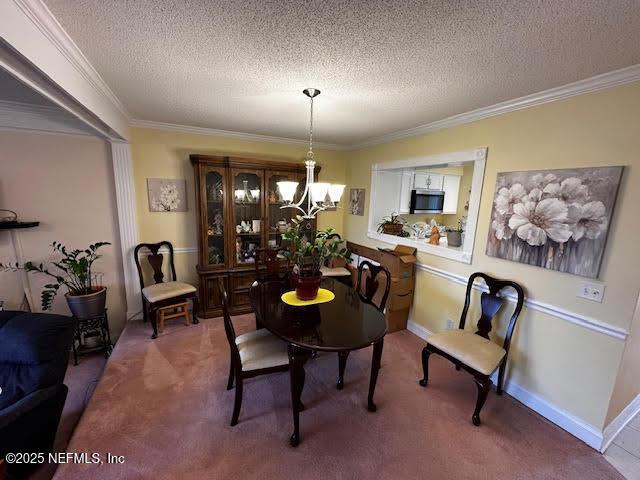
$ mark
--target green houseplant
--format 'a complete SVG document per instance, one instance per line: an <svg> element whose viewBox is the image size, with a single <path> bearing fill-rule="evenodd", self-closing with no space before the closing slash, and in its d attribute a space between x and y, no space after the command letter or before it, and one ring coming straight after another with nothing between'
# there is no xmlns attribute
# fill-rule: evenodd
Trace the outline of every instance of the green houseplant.
<svg viewBox="0 0 640 480"><path fill-rule="evenodd" d="M448 246L455 247L460 247L462 244L462 234L464 231L462 225L462 221L458 220L458 227L447 227L447 242Z"/></svg>
<svg viewBox="0 0 640 480"><path fill-rule="evenodd" d="M329 238L335 231L331 228L316 232L312 241L307 239L305 226L309 223L299 216L292 221L292 227L282 237L290 242L290 249L283 254L293 265L292 277L298 298L302 300L310 300L316 297L322 276L321 268L329 258L349 258L349 253L345 246L346 242L338 238Z"/></svg>
<svg viewBox="0 0 640 480"><path fill-rule="evenodd" d="M78 249L70 250L59 242L52 242L53 253L61 256L59 260L51 261L48 266L43 263L26 262L22 265L16 263L0 264L0 269L16 271L23 270L29 273L40 273L53 279L50 283L46 284L41 294L41 302L43 310L50 310L54 299L61 287L66 287L67 291L65 296L72 314L78 318L86 318L98 315L104 311L106 299L106 287L96 284L92 269L93 265L101 256L97 251L102 247L111 244L107 242L98 242L83 250Z"/></svg>
<svg viewBox="0 0 640 480"><path fill-rule="evenodd" d="M378 232L398 236L400 236L403 231L404 225L404 220L400 216L400 215L394 212L389 216L383 217L382 222L378 224Z"/></svg>

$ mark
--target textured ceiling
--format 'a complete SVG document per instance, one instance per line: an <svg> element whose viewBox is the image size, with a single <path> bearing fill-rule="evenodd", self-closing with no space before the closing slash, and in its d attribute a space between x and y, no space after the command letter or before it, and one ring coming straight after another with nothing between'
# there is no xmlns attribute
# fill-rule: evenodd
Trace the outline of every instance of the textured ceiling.
<svg viewBox="0 0 640 480"><path fill-rule="evenodd" d="M309 85L323 90L316 103L316 130L318 142L351 144L610 71L640 62L640 0L520 0L418 1L346 0L298 1L146 0L124 1L84 0L44 0L48 7L135 118L156 121L302 139L306 136L308 105L300 90Z"/></svg>

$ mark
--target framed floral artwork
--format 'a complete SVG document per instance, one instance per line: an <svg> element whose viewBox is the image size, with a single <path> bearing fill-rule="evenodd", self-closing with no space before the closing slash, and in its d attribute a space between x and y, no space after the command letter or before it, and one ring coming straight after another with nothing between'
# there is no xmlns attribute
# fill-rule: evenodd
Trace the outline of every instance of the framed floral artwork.
<svg viewBox="0 0 640 480"><path fill-rule="evenodd" d="M152 212L185 212L188 210L186 194L186 180L182 179L169 179L147 178L149 209Z"/></svg>
<svg viewBox="0 0 640 480"><path fill-rule="evenodd" d="M348 214L363 216L364 215L365 199L365 189L359 188L351 188L349 195Z"/></svg>
<svg viewBox="0 0 640 480"><path fill-rule="evenodd" d="M498 173L486 251L486 255L591 278L598 277L623 168L616 166L538 171L506 172Z"/></svg>

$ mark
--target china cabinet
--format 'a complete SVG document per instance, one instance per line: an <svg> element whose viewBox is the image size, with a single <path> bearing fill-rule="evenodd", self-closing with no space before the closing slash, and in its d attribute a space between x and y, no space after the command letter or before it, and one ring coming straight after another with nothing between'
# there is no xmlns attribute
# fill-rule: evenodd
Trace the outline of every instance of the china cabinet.
<svg viewBox="0 0 640 480"><path fill-rule="evenodd" d="M277 187L277 182L286 180L299 182L297 197L303 193L306 174L304 164L228 156L194 155L189 156L194 169L198 231L198 265L200 309L199 316L206 317L222 315L222 305L218 285L218 278L222 277L229 295L231 314L250 313L249 288L255 279L255 262L256 250L262 248L277 248L283 246L283 234L289 227L296 211L290 208L280 209L283 203ZM316 174L321 170L316 166Z"/></svg>

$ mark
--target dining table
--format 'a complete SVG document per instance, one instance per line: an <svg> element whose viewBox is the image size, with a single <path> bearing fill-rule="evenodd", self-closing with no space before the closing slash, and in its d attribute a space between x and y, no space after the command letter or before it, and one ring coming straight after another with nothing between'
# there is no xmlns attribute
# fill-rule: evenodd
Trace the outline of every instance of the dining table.
<svg viewBox="0 0 640 480"><path fill-rule="evenodd" d="M344 386L344 372L348 355L351 351L373 346L372 360L367 401L367 409L371 412L378 410L373 400L387 327L384 313L358 293L355 289L337 280L325 277L321 283L321 288L331 291L335 296L331 301L300 306L287 304L281 298L284 293L293 289L286 282L276 281L255 282L251 287L249 293L251 303L255 312L257 325L264 328L287 343L288 352L293 420L293 432L290 438L290 444L295 447L300 444L300 413L304 408L301 397L305 381L305 363L318 352L336 352L338 356L338 376L337 387L340 391Z"/></svg>

